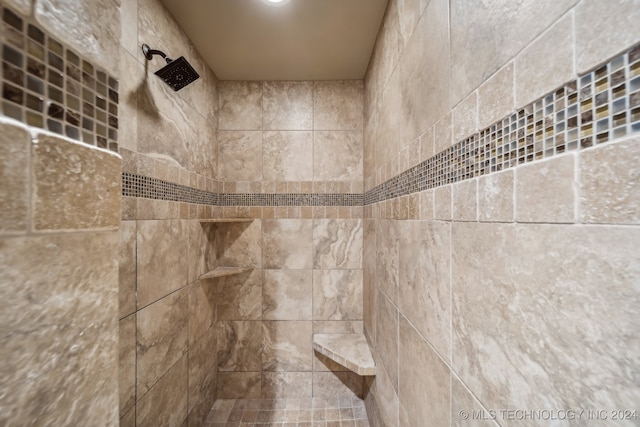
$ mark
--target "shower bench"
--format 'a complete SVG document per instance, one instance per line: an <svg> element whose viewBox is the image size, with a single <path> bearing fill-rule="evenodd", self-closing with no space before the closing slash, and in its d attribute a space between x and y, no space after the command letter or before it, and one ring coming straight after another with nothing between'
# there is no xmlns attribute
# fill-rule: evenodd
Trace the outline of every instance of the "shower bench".
<svg viewBox="0 0 640 427"><path fill-rule="evenodd" d="M351 334L313 334L313 349L332 360L359 375L364 376L374 376L376 373L375 363L368 344L363 333L355 333Z"/></svg>

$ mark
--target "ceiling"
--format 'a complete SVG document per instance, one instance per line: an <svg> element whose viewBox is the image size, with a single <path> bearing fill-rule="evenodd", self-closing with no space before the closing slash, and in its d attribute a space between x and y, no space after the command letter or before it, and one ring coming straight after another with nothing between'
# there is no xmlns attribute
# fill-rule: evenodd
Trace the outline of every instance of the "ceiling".
<svg viewBox="0 0 640 427"><path fill-rule="evenodd" d="M363 79L388 0L285 0L279 5L270 4L265 0L161 0L193 42L208 64L220 80L316 80Z"/></svg>

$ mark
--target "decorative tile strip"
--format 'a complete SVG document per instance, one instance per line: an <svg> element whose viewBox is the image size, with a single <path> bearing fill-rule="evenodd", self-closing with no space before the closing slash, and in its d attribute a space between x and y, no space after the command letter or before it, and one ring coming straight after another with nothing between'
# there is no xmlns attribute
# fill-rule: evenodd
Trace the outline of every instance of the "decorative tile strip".
<svg viewBox="0 0 640 427"><path fill-rule="evenodd" d="M37 24L5 7L1 10L0 31L2 50L2 99L0 103L0 112L31 126L49 130L79 141L117 152L118 112L118 80L48 35Z"/></svg>
<svg viewBox="0 0 640 427"><path fill-rule="evenodd" d="M162 180L148 177L127 172L122 172L122 196L135 197L199 204L216 205L218 198L218 194Z"/></svg>
<svg viewBox="0 0 640 427"><path fill-rule="evenodd" d="M585 74L475 134L366 192L364 201L366 205L512 168L518 165L552 157L566 152L575 151L613 140L631 134L640 132L640 45L637 45L594 70Z"/></svg>
<svg viewBox="0 0 640 427"><path fill-rule="evenodd" d="M363 206L363 194L323 194L301 193L273 194L258 194L254 193L236 194L217 194L162 180L135 174L126 171L122 175L122 195L126 196L200 204L224 206Z"/></svg>

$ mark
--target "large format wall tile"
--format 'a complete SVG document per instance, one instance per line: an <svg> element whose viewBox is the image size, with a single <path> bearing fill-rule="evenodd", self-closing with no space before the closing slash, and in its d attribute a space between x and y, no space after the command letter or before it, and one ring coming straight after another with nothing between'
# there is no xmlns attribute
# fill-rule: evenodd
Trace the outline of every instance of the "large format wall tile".
<svg viewBox="0 0 640 427"><path fill-rule="evenodd" d="M313 270L313 316L314 320L357 320L362 319L363 314L362 281L362 270Z"/></svg>
<svg viewBox="0 0 640 427"><path fill-rule="evenodd" d="M219 371L259 371L261 364L261 349L263 333L261 323L256 321L222 321L218 327L218 367Z"/></svg>
<svg viewBox="0 0 640 427"><path fill-rule="evenodd" d="M219 266L232 266L237 267L260 268L261 264L262 250L261 244L262 232L262 222L257 220L250 223L227 224L219 225L215 233L216 237L215 246L216 253L215 258L215 263Z"/></svg>
<svg viewBox="0 0 640 427"><path fill-rule="evenodd" d="M263 136L261 131L218 131L219 160L218 179L225 181L257 181L263 178L262 154L263 150Z"/></svg>
<svg viewBox="0 0 640 427"><path fill-rule="evenodd" d="M227 277L210 280L208 286L213 286L216 290L215 300L217 303L217 310L218 320L257 320L261 318L262 314L262 287L263 275L262 270L255 270L253 271Z"/></svg>
<svg viewBox="0 0 640 427"><path fill-rule="evenodd" d="M313 181L313 131L269 131L263 133L263 174L264 180L271 181Z"/></svg>
<svg viewBox="0 0 640 427"><path fill-rule="evenodd" d="M261 130L263 120L262 113L262 84L258 82L223 81L219 83L219 121L218 128L221 130Z"/></svg>
<svg viewBox="0 0 640 427"><path fill-rule="evenodd" d="M135 314L119 321L119 345L118 384L120 400L119 411L122 416L135 405L136 397L136 320Z"/></svg>
<svg viewBox="0 0 640 427"><path fill-rule="evenodd" d="M118 418L118 273L117 261L118 237L116 232L55 235L36 237L0 239L0 315L0 356L3 362L0 367L0 393L3 397L0 425L19 425L39 423L46 425L83 425L88 420L97 418L107 425L116 425Z"/></svg>
<svg viewBox="0 0 640 427"><path fill-rule="evenodd" d="M359 80L348 80L346 81L318 81L314 82L314 130L362 130L363 124L363 82Z"/></svg>
<svg viewBox="0 0 640 427"><path fill-rule="evenodd" d="M398 223L395 221L385 221L381 220L376 222L376 270L375 278L379 289L385 293L388 298L393 302L397 302L398 296L399 264L399 242Z"/></svg>
<svg viewBox="0 0 640 427"><path fill-rule="evenodd" d="M433 426L450 426L450 370L446 365L405 319L401 316L399 334L400 347L399 376L400 424L410 426L428 425ZM424 402L430 402L426 406Z"/></svg>
<svg viewBox="0 0 640 427"><path fill-rule="evenodd" d="M312 372L262 372L262 398L271 399L281 399L288 398L293 399L312 398Z"/></svg>
<svg viewBox="0 0 640 427"><path fill-rule="evenodd" d="M400 75L402 104L402 123L406 123L406 129L398 129L405 138L399 142L403 144L408 143L445 115L451 107L449 92L450 67L448 19L449 13L448 0L431 0L425 10L402 54L398 67ZM393 127L398 131L397 121Z"/></svg>
<svg viewBox="0 0 640 427"><path fill-rule="evenodd" d="M137 392L139 397L148 391L166 372L172 365L186 353L188 345L188 322L189 318L188 303L188 292L185 288L166 297L157 302L142 309L137 314Z"/></svg>
<svg viewBox="0 0 640 427"><path fill-rule="evenodd" d="M119 318L122 318L134 312L136 308L136 245L137 238L136 221L122 221L120 226L119 267Z"/></svg>
<svg viewBox="0 0 640 427"><path fill-rule="evenodd" d="M263 303L262 313L265 320L312 320L312 270L264 270Z"/></svg>
<svg viewBox="0 0 640 427"><path fill-rule="evenodd" d="M551 91L568 81L574 76L574 37L573 14L571 13L554 23L552 27L515 58L515 69L516 105L523 106L537 99L540 95Z"/></svg>
<svg viewBox="0 0 640 427"><path fill-rule="evenodd" d="M514 173L511 169L503 172L487 175L478 179L478 219L481 221L512 222L514 218Z"/></svg>
<svg viewBox="0 0 640 427"><path fill-rule="evenodd" d="M178 427L182 426L187 417L188 385L188 362L186 354L176 362L166 374L157 382L155 386L138 401L137 408L137 420L136 425L142 427L155 427L160 425L170 427Z"/></svg>
<svg viewBox="0 0 640 427"><path fill-rule="evenodd" d="M402 313L431 344L445 360L450 360L451 305L450 300L450 225L442 222L410 221L400 225L400 237L403 243L400 247L400 265L399 308Z"/></svg>
<svg viewBox="0 0 640 427"><path fill-rule="evenodd" d="M262 369L266 371L312 371L312 321L264 321L262 324L263 332Z"/></svg>
<svg viewBox="0 0 640 427"><path fill-rule="evenodd" d="M352 269L362 268L362 258L363 232L361 220L331 219L320 219L314 221L313 235L314 251L314 268L318 268L331 269L331 268Z"/></svg>
<svg viewBox="0 0 640 427"><path fill-rule="evenodd" d="M263 82L263 129L268 130L313 130L313 83L304 81L298 82L290 81Z"/></svg>
<svg viewBox="0 0 640 427"><path fill-rule="evenodd" d="M31 140L29 133L25 128L14 123L7 123L3 121L0 124L0 183L0 201L0 232L9 232L26 231L28 224L27 216L29 200L28 184L29 170L28 162L29 154L29 147Z"/></svg>
<svg viewBox="0 0 640 427"><path fill-rule="evenodd" d="M190 346L188 356L189 374L188 389L189 399L188 399L190 418L193 418L191 414L194 411L202 412L202 405L206 412L199 422L202 422L211 408L215 399L217 371L217 361L216 352L211 350L217 348L217 333L216 328L210 328L194 345Z"/></svg>
<svg viewBox="0 0 640 427"><path fill-rule="evenodd" d="M187 256L186 221L176 220L163 220L159 221L137 221L137 253L138 257L137 270L137 307L141 308L165 296L171 292L186 285L188 272Z"/></svg>
<svg viewBox="0 0 640 427"><path fill-rule="evenodd" d="M377 301L378 306L376 320L377 320L376 329L376 343L377 351L384 366L390 377L391 382L396 392L398 391L398 310L383 293L378 292Z"/></svg>
<svg viewBox="0 0 640 427"><path fill-rule="evenodd" d="M363 139L362 131L316 131L314 135L313 172L315 181L355 181L362 180L362 175Z"/></svg>
<svg viewBox="0 0 640 427"><path fill-rule="evenodd" d="M509 62L494 74L478 88L478 128L482 129L501 119L511 113L516 107L515 103L514 74L514 67L513 62ZM463 138L469 136L464 134Z"/></svg>
<svg viewBox="0 0 640 427"><path fill-rule="evenodd" d="M192 345L207 331L213 326L217 319L216 302L216 291L215 286L205 281L197 281L188 286L189 338L189 344Z"/></svg>
<svg viewBox="0 0 640 427"><path fill-rule="evenodd" d="M99 228L117 228L120 223L121 170L123 161L116 155L59 137L48 134L37 134L37 143L32 144L34 191L33 228L37 230L57 230Z"/></svg>
<svg viewBox="0 0 640 427"><path fill-rule="evenodd" d="M581 73L601 64L604 59L640 41L640 28L635 24L640 18L640 10L636 1L632 0L616 0L605 2L594 0L584 0L579 3L575 9L576 31L576 72Z"/></svg>
<svg viewBox="0 0 640 427"><path fill-rule="evenodd" d="M451 32L451 47L452 101L457 103L488 78L575 4L579 0L526 0L516 4L508 4L492 2L470 2L466 0L452 0L450 20Z"/></svg>
<svg viewBox="0 0 640 427"><path fill-rule="evenodd" d="M376 222L369 219L364 219L363 264L363 314L364 326L368 331L370 336L375 340L376 308L376 296L377 292L376 285L376 227Z"/></svg>
<svg viewBox="0 0 640 427"><path fill-rule="evenodd" d="M627 373L633 370L640 352L635 332L639 327L637 312L640 295L634 285L640 277L639 261L636 248L640 233L634 228L562 225L453 224L453 365L461 379L488 408L521 408L608 407L614 404L622 408L632 408L640 399L640 387ZM599 384L596 392L592 384Z"/></svg>
<svg viewBox="0 0 640 427"><path fill-rule="evenodd" d="M580 206L579 211L582 222L599 223L638 224L640 219L640 171L636 160L640 157L640 137L636 137L627 141L598 147L584 151L580 155Z"/></svg>
<svg viewBox="0 0 640 427"><path fill-rule="evenodd" d="M460 427L469 427L470 424L476 427L497 427L498 425L495 421L490 419L492 413L485 409L459 380L455 375L451 375L451 382L452 387L451 392L451 426ZM492 408L497 419L503 414Z"/></svg>
<svg viewBox="0 0 640 427"><path fill-rule="evenodd" d="M217 389L217 399L256 399L261 397L261 372L221 372L218 374Z"/></svg>
<svg viewBox="0 0 640 427"><path fill-rule="evenodd" d="M312 239L313 225L311 220L281 219L283 220L263 220L262 249L262 262L263 268L296 269L311 269L313 264L312 259Z"/></svg>

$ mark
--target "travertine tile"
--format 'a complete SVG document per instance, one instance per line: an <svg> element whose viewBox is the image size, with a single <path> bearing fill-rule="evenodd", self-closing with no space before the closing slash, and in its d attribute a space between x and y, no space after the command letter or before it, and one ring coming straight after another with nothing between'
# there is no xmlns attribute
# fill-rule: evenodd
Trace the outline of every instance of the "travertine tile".
<svg viewBox="0 0 640 427"><path fill-rule="evenodd" d="M164 375L171 366L186 353L188 345L188 293L186 288L168 296L153 304L137 312L137 393L139 398L152 388L155 383Z"/></svg>
<svg viewBox="0 0 640 427"><path fill-rule="evenodd" d="M601 223L636 224L640 222L640 172L638 168L637 161L640 155L640 138L637 137L627 141L609 145L599 146L592 149L583 151L580 155L580 201L579 213L582 222Z"/></svg>
<svg viewBox="0 0 640 427"><path fill-rule="evenodd" d="M122 427L136 427L136 422L135 415L136 417L136 412L135 408L132 408L125 414L120 418L120 422L119 426Z"/></svg>
<svg viewBox="0 0 640 427"><path fill-rule="evenodd" d="M49 31L51 35L65 42L106 70L113 75L118 75L118 50L121 33L120 25L120 3L116 0L102 0L77 4L76 2L65 0L39 0L34 2L34 14L37 21ZM100 21L100 25L95 24Z"/></svg>
<svg viewBox="0 0 640 427"><path fill-rule="evenodd" d="M218 130L258 130L262 129L262 83L258 82L222 81L219 84L219 117Z"/></svg>
<svg viewBox="0 0 640 427"><path fill-rule="evenodd" d="M218 374L217 391L217 399L253 399L260 398L261 394L261 372L221 372Z"/></svg>
<svg viewBox="0 0 640 427"><path fill-rule="evenodd" d="M313 222L314 268L352 268L362 268L363 229L361 220L333 219L318 219Z"/></svg>
<svg viewBox="0 0 640 427"><path fill-rule="evenodd" d="M118 269L117 265L118 237L117 232L102 233L81 233L0 239L0 320L2 341L0 356L2 360L0 389L3 409L0 413L0 425L44 424L51 425L80 425L95 417L110 425L116 425L118 421L118 308Z"/></svg>
<svg viewBox="0 0 640 427"><path fill-rule="evenodd" d="M136 426L182 426L187 417L188 383L188 365L187 356L185 355L177 361L165 375L157 382L155 386L138 401L136 411Z"/></svg>
<svg viewBox="0 0 640 427"><path fill-rule="evenodd" d="M121 0L120 7L121 30L120 43L122 47L135 57L137 54L137 49L140 49L137 44L138 38L138 4L137 0ZM123 72L123 66L119 71Z"/></svg>
<svg viewBox="0 0 640 427"><path fill-rule="evenodd" d="M313 241L312 236L312 220L282 219L278 220L263 220L262 249L262 264L264 268L297 269L311 269L313 264L312 260L313 254L312 245Z"/></svg>
<svg viewBox="0 0 640 427"><path fill-rule="evenodd" d="M396 69L381 95L381 100L379 108L379 119L376 130L375 139L375 157L377 167L384 167L387 160L393 158L397 153L400 143L405 140L404 134L410 133L403 128L400 129L401 133L398 132L397 123L403 119L402 104L402 96L400 78L400 70Z"/></svg>
<svg viewBox="0 0 640 427"><path fill-rule="evenodd" d="M482 129L505 117L515 109L514 66L513 62L509 62L503 67L485 81L478 89L478 128Z"/></svg>
<svg viewBox="0 0 640 427"><path fill-rule="evenodd" d="M312 382L312 372L262 372L262 398L275 399L293 398L297 399L304 398L311 398Z"/></svg>
<svg viewBox="0 0 640 427"><path fill-rule="evenodd" d="M264 276L263 299L263 319L268 320L312 320L312 280L313 278L311 270L265 270Z"/></svg>
<svg viewBox="0 0 640 427"><path fill-rule="evenodd" d="M474 91L460 102L452 111L453 129L453 141L457 142L470 136L478 130L478 117L479 113L478 108L478 95L477 91Z"/></svg>
<svg viewBox="0 0 640 427"><path fill-rule="evenodd" d="M262 315L262 291L263 273L260 269L240 274L216 279L208 286L214 286L216 290L215 300L217 304L217 314L219 320L259 320Z"/></svg>
<svg viewBox="0 0 640 427"><path fill-rule="evenodd" d="M188 355L189 374L188 387L188 392L189 396L188 401L190 419L196 418L201 418L199 422L203 421L214 402L216 390L217 368L217 361L216 352L211 350L217 348L217 334L215 328L211 328L194 344L190 347ZM196 411L200 414L198 417L194 416Z"/></svg>
<svg viewBox="0 0 640 427"><path fill-rule="evenodd" d="M467 427L471 425L479 427L496 427L499 425L493 420L491 420L491 413L478 402L475 398L459 380L455 375L451 375L451 382L452 386L451 395L451 425L457 427ZM501 419L502 414L494 409L494 414L497 419Z"/></svg>
<svg viewBox="0 0 640 427"><path fill-rule="evenodd" d="M454 367L461 379L488 408L518 407L529 408L565 406L574 407L603 407L613 402L621 407L632 407L640 398L640 388L625 372L633 369L638 351L637 340L628 340L640 326L636 314L640 296L633 286L640 276L637 242L640 236L636 228L563 225L506 225L486 224L453 224L453 341ZM592 384L602 384L594 394Z"/></svg>
<svg viewBox="0 0 640 427"><path fill-rule="evenodd" d="M134 40L127 39L127 44L136 50L129 52L123 47L120 48L120 69L118 92L118 115L120 118L127 117L125 120L120 119L118 123L118 150L123 158L123 171L137 173L137 168L134 168L134 159L130 159L128 163L123 153L123 149L133 151L131 157L135 157L138 146L138 89L144 80L145 76L144 67L136 61L137 50L141 48L137 44L137 34ZM127 0L123 4L123 9L121 14L124 19L134 18L137 26L137 1ZM125 7L126 9L135 8L135 12L124 11ZM128 18L124 18L126 13Z"/></svg>
<svg viewBox="0 0 640 427"><path fill-rule="evenodd" d="M6 3L13 8L18 12L24 15L28 15L31 11L32 0L7 0Z"/></svg>
<svg viewBox="0 0 640 427"><path fill-rule="evenodd" d="M188 272L187 257L187 237L186 221L180 220L163 220L159 221L137 221L137 305L139 309L186 285ZM158 262L158 260L171 260L171 262Z"/></svg>
<svg viewBox="0 0 640 427"><path fill-rule="evenodd" d="M422 14L424 8L428 2L427 0L399 0L397 3L399 26L400 33L402 41L402 48L407 43L412 33Z"/></svg>
<svg viewBox="0 0 640 427"><path fill-rule="evenodd" d="M313 82L301 81L265 81L263 84L263 118L264 122L263 127L266 130L313 130Z"/></svg>
<svg viewBox="0 0 640 427"><path fill-rule="evenodd" d="M446 360L450 359L451 342L450 337L451 326L450 275L450 224L440 222L410 221L400 225L401 240L403 243L400 247L400 267L399 308L402 313Z"/></svg>
<svg viewBox="0 0 640 427"><path fill-rule="evenodd" d="M28 224L28 216L29 193L28 189L29 169L28 161L31 138L27 130L16 122L9 123L2 120L0 124L0 183L0 201L0 232L23 232L27 230Z"/></svg>
<svg viewBox="0 0 640 427"><path fill-rule="evenodd" d="M443 426L450 425L450 397L451 393L450 380L450 370L406 320L402 316L400 320L399 339L400 344L399 359L399 379L400 425L426 425ZM430 405L424 405L425 400ZM418 365L422 369L415 369Z"/></svg>
<svg viewBox="0 0 640 427"><path fill-rule="evenodd" d="M341 81L315 81L313 97L314 99L314 130L362 130L363 126L363 82L360 80L345 80Z"/></svg>
<svg viewBox="0 0 640 427"><path fill-rule="evenodd" d="M396 393L398 392L398 310L383 293L378 292L377 299L378 309L377 307L376 341L377 351L383 365L390 377L391 382Z"/></svg>
<svg viewBox="0 0 640 427"><path fill-rule="evenodd" d="M218 178L222 180L235 181L255 181L263 179L262 154L262 132L258 131L218 131L219 161Z"/></svg>
<svg viewBox="0 0 640 427"><path fill-rule="evenodd" d="M351 372L313 372L313 397L338 398L348 397L352 398L355 397L362 398L363 394L363 377Z"/></svg>
<svg viewBox="0 0 640 427"><path fill-rule="evenodd" d="M575 218L575 161L574 155L567 155L521 167L516 170L516 220L520 222L545 222L556 223L573 222Z"/></svg>
<svg viewBox="0 0 640 427"><path fill-rule="evenodd" d="M314 136L313 165L313 177L315 181L353 181L362 180L363 176L363 136L362 131L315 131Z"/></svg>
<svg viewBox="0 0 640 427"><path fill-rule="evenodd" d="M261 362L262 328L261 323L257 321L221 321L218 327L218 371L259 371Z"/></svg>
<svg viewBox="0 0 640 427"><path fill-rule="evenodd" d="M478 178L478 217L480 221L509 222L513 221L514 217L514 173L512 169L498 173L494 173Z"/></svg>
<svg viewBox="0 0 640 427"><path fill-rule="evenodd" d="M452 207L452 219L458 221L477 221L477 179L470 179L452 185L452 196L453 200Z"/></svg>
<svg viewBox="0 0 640 427"><path fill-rule="evenodd" d="M594 67L599 65L602 61L640 41L640 30L635 23L640 17L640 12L637 6L633 1L617 0L606 2L595 0L587 0L579 3L575 9L576 39L576 64L578 73L583 73Z"/></svg>
<svg viewBox="0 0 640 427"><path fill-rule="evenodd" d="M332 334L363 333L363 321L319 321L317 320L313 322L313 333Z"/></svg>
<svg viewBox="0 0 640 427"><path fill-rule="evenodd" d="M312 321L263 321L262 326L263 331L262 354L262 369L265 371L311 371L312 367Z"/></svg>
<svg viewBox="0 0 640 427"><path fill-rule="evenodd" d="M33 229L38 230L48 230L102 228L118 229L120 223L121 209L120 201L121 195L121 173L122 163L119 156L59 137L48 134L37 134L37 143L32 144L34 202L33 209Z"/></svg>
<svg viewBox="0 0 640 427"><path fill-rule="evenodd" d="M455 143L459 141L453 141L453 113L448 113L441 119L435 123L434 128L434 145L435 155L450 147Z"/></svg>
<svg viewBox="0 0 640 427"><path fill-rule="evenodd" d="M217 302L216 297L216 290L215 285L210 284L205 281L196 281L187 287L188 296L189 328L189 342L191 346L207 331L213 326L216 321L217 314L216 307Z"/></svg>
<svg viewBox="0 0 640 427"><path fill-rule="evenodd" d="M362 311L363 307L362 302L362 270L313 270L313 316L314 320L361 320L363 315Z"/></svg>
<svg viewBox="0 0 640 427"><path fill-rule="evenodd" d="M122 318L134 312L136 308L136 276L137 272L136 265L137 264L136 247L137 234L136 227L136 221L122 221L119 233L120 238L119 253L119 318Z"/></svg>
<svg viewBox="0 0 640 427"><path fill-rule="evenodd" d="M118 377L119 401L119 413L124 414L135 405L136 397L136 318L134 314L119 321L119 342L118 346L119 350Z"/></svg>
<svg viewBox="0 0 640 427"><path fill-rule="evenodd" d="M408 130L402 132L405 136L403 143L407 143L418 136L446 114L452 106L450 102L449 85L450 73L449 56L448 0L431 0L426 7L403 52L398 65L400 73L403 122Z"/></svg>
<svg viewBox="0 0 640 427"><path fill-rule="evenodd" d="M573 14L571 12L556 22L551 28L520 53L515 60L516 92L516 105L522 106L537 99L540 95L551 91L574 77L574 33Z"/></svg>
<svg viewBox="0 0 640 427"><path fill-rule="evenodd" d="M398 296L399 264L399 242L398 223L394 221L381 220L376 222L376 262L375 279L378 288L383 291L392 302L397 302Z"/></svg>
<svg viewBox="0 0 640 427"><path fill-rule="evenodd" d="M263 133L263 176L265 180L274 181L311 181L313 177L313 131L269 131Z"/></svg>
<svg viewBox="0 0 640 427"><path fill-rule="evenodd" d="M465 0L453 0L450 7L451 45L451 85L453 102L457 103L488 78L575 4L579 0L544 0L535 2L529 1L516 7L509 7L498 3L469 2ZM546 64L542 57L538 59L541 64ZM570 46L570 42L562 43Z"/></svg>

